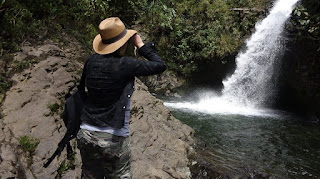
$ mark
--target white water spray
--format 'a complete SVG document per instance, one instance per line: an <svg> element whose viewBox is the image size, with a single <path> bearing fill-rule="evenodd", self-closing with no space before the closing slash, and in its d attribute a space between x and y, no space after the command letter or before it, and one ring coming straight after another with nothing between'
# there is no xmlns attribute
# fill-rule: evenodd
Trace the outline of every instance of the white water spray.
<svg viewBox="0 0 320 179"><path fill-rule="evenodd" d="M196 103L189 102L177 103L166 102L165 105L175 108L186 109L208 113L232 114L253 115L268 115L270 111L260 108L270 105L273 101L275 93L275 88L277 73L277 66L279 64L279 55L282 50L281 37L285 22L289 18L294 6L298 0L278 0L266 18L256 25L256 31L246 43L246 51L237 55L236 62L237 66L233 75L227 79L223 81L224 89L221 96L206 94L201 94L201 100Z"/></svg>

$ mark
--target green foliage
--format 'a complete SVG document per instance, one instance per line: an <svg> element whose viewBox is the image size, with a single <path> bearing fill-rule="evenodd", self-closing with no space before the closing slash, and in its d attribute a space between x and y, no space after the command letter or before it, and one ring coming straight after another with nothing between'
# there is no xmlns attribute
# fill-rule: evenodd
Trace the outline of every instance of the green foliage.
<svg viewBox="0 0 320 179"><path fill-rule="evenodd" d="M71 167L70 163L66 161L63 161L60 166L58 170L58 174L61 174L65 171L69 170Z"/></svg>
<svg viewBox="0 0 320 179"><path fill-rule="evenodd" d="M2 0L0 8L0 25L2 29L0 33L0 45L1 51L18 51L20 42L29 37L36 38L35 34L40 34L44 36L43 38L48 38L58 41L56 34L62 31L66 31L74 36L91 50L92 40L98 32L97 28L100 21L111 16L117 16L121 18L127 26L137 23L141 25L143 31L147 33L158 45L159 53L166 61L169 67L179 73L186 76L192 72L197 70L198 65L209 62L213 60L221 60L225 57L236 52L240 47L245 37L250 34L253 27L261 13L246 13L240 14L231 10L236 7L259 8L265 9L270 0L242 0L238 1L210 0L191 1L185 0L142 0L138 1L130 0L117 1L105 0L16 0L6 1Z"/></svg>
<svg viewBox="0 0 320 179"><path fill-rule="evenodd" d="M70 159L69 159L62 161L58 170L58 173L57 178L61 178L61 177L63 173L64 172L70 169L74 169L75 167L75 154L73 153Z"/></svg>
<svg viewBox="0 0 320 179"><path fill-rule="evenodd" d="M9 81L9 80L6 75L7 74L0 74L0 94L4 95L3 94L5 93L6 89L8 89L11 85L11 81Z"/></svg>
<svg viewBox="0 0 320 179"><path fill-rule="evenodd" d="M6 69L7 64L11 62L13 59L13 55L9 54L5 54L4 56L1 52L0 56L2 65L0 75L0 103L2 103L4 99L6 90L11 87L12 83L12 80L10 80L9 75Z"/></svg>
<svg viewBox="0 0 320 179"><path fill-rule="evenodd" d="M59 108L60 110L60 105L57 103L50 104L50 102L47 106L50 110L50 115L52 115L57 112L58 112Z"/></svg>
<svg viewBox="0 0 320 179"><path fill-rule="evenodd" d="M5 1L3 5L1 6L0 11L0 22L1 26L0 39L0 47L11 51L18 51L19 49L18 42L20 42L25 38L28 33L35 31L38 27L38 23L34 21L32 15L28 9L27 9L22 5L16 1L14 0L10 0L12 1ZM29 22L33 22L32 24Z"/></svg>
<svg viewBox="0 0 320 179"><path fill-rule="evenodd" d="M33 156L35 151L37 147L40 142L38 139L35 139L31 137L27 136L22 136L17 140L19 141L19 145L26 154L28 159L28 165L32 164Z"/></svg>
<svg viewBox="0 0 320 179"><path fill-rule="evenodd" d="M232 0L230 0L227 2L230 6L235 7L247 7L252 8L265 9L269 6L271 2L272 2L274 1L266 0L236 0L238 1Z"/></svg>
<svg viewBox="0 0 320 179"><path fill-rule="evenodd" d="M24 151L28 152L32 155L33 155L39 143L39 140L28 136L23 136L19 138L19 145Z"/></svg>
<svg viewBox="0 0 320 179"><path fill-rule="evenodd" d="M320 2L316 7L310 6L311 2L308 7L308 8L302 5L296 7L293 12L293 16L291 19L295 32L295 36L298 41L301 40L307 40L313 43L314 48L316 48L316 52L315 57L316 57L320 58L320 12L312 10L313 8L317 9L316 8L320 9Z"/></svg>
<svg viewBox="0 0 320 179"><path fill-rule="evenodd" d="M0 24L1 28L0 37L0 48L10 52L19 51L19 43L28 37L37 38L36 34L45 35L45 38L50 37L64 30L72 34L91 49L91 44L92 40L98 33L97 28L99 23L104 19L111 16L118 16L125 20L129 18L132 22L134 16L127 17L128 12L130 16L130 5L128 1L122 2L119 1L101 0L23 0L12 0L8 1L2 1L0 8Z"/></svg>
<svg viewBox="0 0 320 179"><path fill-rule="evenodd" d="M193 1L183 0L175 1L171 0L163 1L151 1L145 0L132 3L139 15L138 21L144 28L147 34L151 36L154 41L157 41L159 52L165 59L169 68L187 77L192 72L197 70L198 65L216 59L220 60L227 56L236 52L240 47L246 35L250 34L258 17L261 13L244 14L241 18L238 13L231 11L232 7L238 7L242 3L247 6L261 8L268 0L258 0L251 4L246 1L241 1L238 3L222 0L209 0Z"/></svg>
<svg viewBox="0 0 320 179"><path fill-rule="evenodd" d="M20 71L24 69L29 68L33 65L32 64L38 63L39 60L35 59L30 59L26 58L26 59L19 61L13 61L11 65L14 70L16 71Z"/></svg>
<svg viewBox="0 0 320 179"><path fill-rule="evenodd" d="M305 7L301 6L299 6L295 8L293 12L294 17L292 18L292 22L299 31L299 35L303 35L300 33L307 33L307 34L315 38L320 36L320 15L310 15Z"/></svg>

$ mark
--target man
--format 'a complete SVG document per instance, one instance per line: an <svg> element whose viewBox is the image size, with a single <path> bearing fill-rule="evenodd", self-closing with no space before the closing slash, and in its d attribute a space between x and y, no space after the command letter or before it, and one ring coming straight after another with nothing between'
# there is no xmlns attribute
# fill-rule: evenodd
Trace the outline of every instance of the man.
<svg viewBox="0 0 320 179"><path fill-rule="evenodd" d="M130 163L130 159L131 155L129 137L130 99L134 89L134 80L136 76L144 76L158 74L166 70L166 65L155 51L153 43L144 44L140 37L135 30L127 30L121 20L115 16L102 21L99 26L99 33L95 38L93 42L93 48L96 54L91 55L85 65L83 73L85 77L80 85L82 90L84 90L84 84L87 88L87 96L82 113L81 119L82 121L77 137L78 146L80 150L83 164L82 169L82 178L132 178ZM126 49L129 39L138 50L138 53L150 61L139 60L132 57L121 56Z"/></svg>

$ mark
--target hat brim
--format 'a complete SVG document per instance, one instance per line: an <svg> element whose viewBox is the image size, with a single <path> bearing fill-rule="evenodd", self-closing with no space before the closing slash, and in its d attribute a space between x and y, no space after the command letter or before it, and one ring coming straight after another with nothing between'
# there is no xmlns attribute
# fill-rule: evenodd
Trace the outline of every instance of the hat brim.
<svg viewBox="0 0 320 179"><path fill-rule="evenodd" d="M125 36L119 40L113 43L109 44L104 44L102 43L102 39L99 33L94 39L93 42L93 48L96 53L104 55L105 54L109 54L114 52L124 45L133 35L137 33L137 31L135 30L127 30L127 32Z"/></svg>

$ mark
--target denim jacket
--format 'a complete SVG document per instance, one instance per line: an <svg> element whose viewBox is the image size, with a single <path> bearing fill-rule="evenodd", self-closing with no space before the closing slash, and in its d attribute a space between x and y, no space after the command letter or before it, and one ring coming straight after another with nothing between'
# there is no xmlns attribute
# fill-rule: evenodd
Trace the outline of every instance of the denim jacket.
<svg viewBox="0 0 320 179"><path fill-rule="evenodd" d="M121 128L124 124L126 105L134 90L134 80L136 76L145 76L159 74L166 70L166 66L163 60L156 53L153 43L147 43L138 50L139 54L150 61L140 60L130 57L122 57L115 53L105 55L95 54L91 55L86 63L83 73L85 76L85 84L88 90L87 96L82 113L81 120L86 123L96 126L105 127L109 126L115 128ZM83 83L79 85L84 89Z"/></svg>

